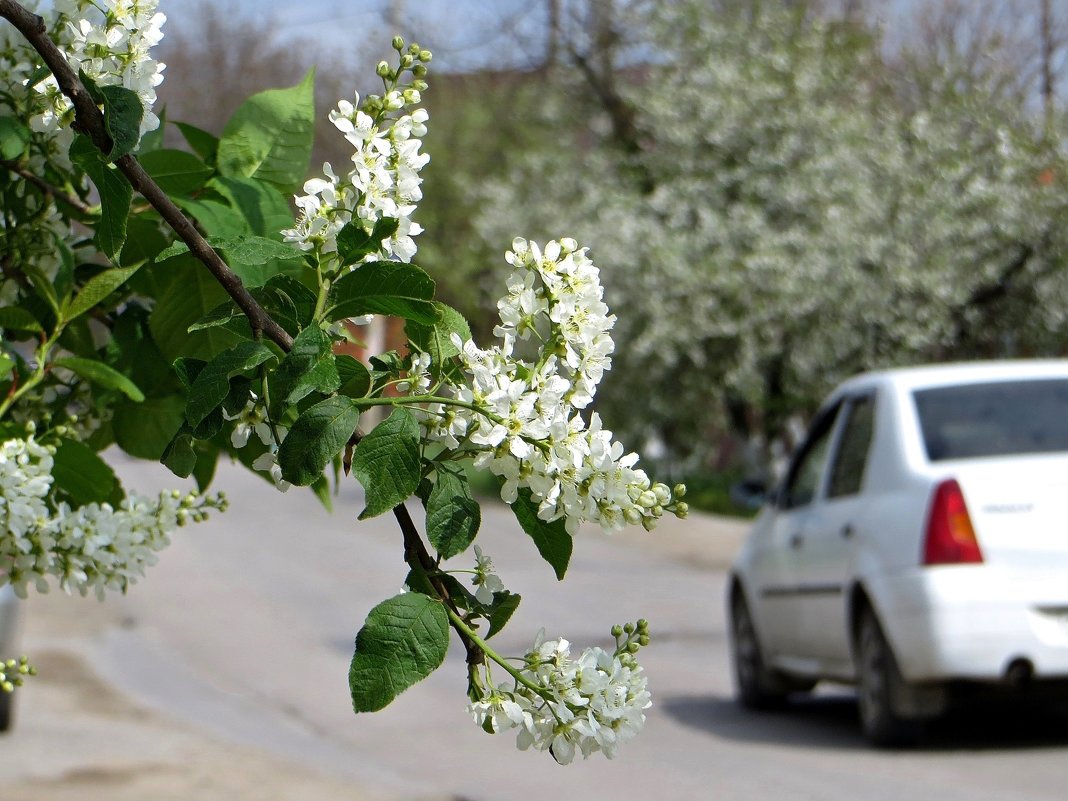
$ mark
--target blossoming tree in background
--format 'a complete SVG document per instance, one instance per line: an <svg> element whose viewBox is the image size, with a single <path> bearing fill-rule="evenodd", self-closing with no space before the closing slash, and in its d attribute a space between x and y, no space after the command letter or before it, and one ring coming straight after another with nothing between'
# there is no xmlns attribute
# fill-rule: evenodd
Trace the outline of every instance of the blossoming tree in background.
<svg viewBox="0 0 1068 801"><path fill-rule="evenodd" d="M413 263L427 115L418 108L430 52L395 38L396 64L379 63L382 93L340 101L328 119L353 148L351 163L306 181L313 130L312 81L255 95L236 110L219 138L190 124L176 123L188 149L166 149L151 105L164 68L150 56L164 21L153 0L63 0L40 16L13 0L0 0L0 250L3 344L0 353L0 579L24 596L55 581L68 592L124 591L143 574L176 527L226 507L224 498L206 494L220 457L231 458L262 474L280 490L308 485L328 504L330 485L351 472L366 491L362 519L392 512L400 525L407 591L374 607L358 635L349 678L354 711L376 711L442 664L452 629L467 651L470 714L488 732L515 730L518 747L547 750L561 763L599 751L608 756L641 728L650 699L636 654L649 640L645 620L614 628L615 647L572 654L568 640L537 638L527 654L506 659L488 643L520 604L476 546L474 569L452 574L441 563L469 551L480 526L465 467L488 470L503 480L502 495L537 550L561 579L568 568L576 526L590 520L610 531L638 523L651 530L664 513L685 516L684 489L653 482L588 409L611 359L614 318L603 301L599 273L583 247L567 237L541 244L515 239L506 257L511 269L492 346L478 347L461 315L434 299L434 281ZM98 453L113 444L134 457L160 460L178 476L195 478L198 493L161 492L154 500L127 493ZM370 314L403 318L408 347L371 357L369 366L334 350ZM403 503L414 495L426 509L425 540ZM364 411L388 406L391 414L368 431L360 427ZM30 666L12 662L9 668L23 676Z"/></svg>
<svg viewBox="0 0 1068 801"><path fill-rule="evenodd" d="M839 380L861 370L934 360L1060 354L1066 332L1063 297L1068 288L1064 138L1046 140L1022 100L998 92L999 75L968 76L956 59L890 66L876 30L856 21L829 21L812 10L818 3L752 3L733 0L684 0L674 3L626 3L594 44L642 35L638 46L600 53L577 31L568 69L559 69L537 125L549 142L576 141L578 147L518 153L502 179L475 185L485 204L478 225L488 242L517 226L539 233L571 220L573 232L597 250L610 303L620 313L618 369L600 396L602 413L633 443L655 428L677 457L712 462L727 400L744 409L754 430L774 436L791 414L810 411ZM645 391L636 394L622 376L645 376ZM529 192L532 180L553 186L552 193ZM657 53L645 64L634 64L634 51ZM602 108L575 120L574 107Z"/></svg>

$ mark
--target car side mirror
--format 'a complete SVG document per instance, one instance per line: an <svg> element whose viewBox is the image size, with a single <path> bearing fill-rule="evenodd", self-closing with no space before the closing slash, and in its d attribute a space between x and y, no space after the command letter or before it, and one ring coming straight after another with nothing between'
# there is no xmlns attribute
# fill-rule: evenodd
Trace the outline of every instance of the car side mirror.
<svg viewBox="0 0 1068 801"><path fill-rule="evenodd" d="M729 497L732 503L739 508L755 512L767 503L774 503L776 494L773 488L769 487L763 479L746 479L731 485L729 492Z"/></svg>

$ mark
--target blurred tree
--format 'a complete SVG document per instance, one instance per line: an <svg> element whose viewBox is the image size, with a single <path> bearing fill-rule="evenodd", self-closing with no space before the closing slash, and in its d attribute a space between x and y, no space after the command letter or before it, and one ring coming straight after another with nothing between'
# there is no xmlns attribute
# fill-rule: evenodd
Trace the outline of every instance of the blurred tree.
<svg viewBox="0 0 1068 801"><path fill-rule="evenodd" d="M485 187L479 228L489 242L508 230L527 229L537 236L576 235L602 267L611 305L622 310L615 367L602 392L604 417L637 445L654 433L675 457L706 461L713 449L708 434L724 425L724 408L735 409L734 422L768 438L781 433L790 414L810 408L833 383L858 370L921 360L1060 351L1064 330L1063 303L1034 304L1065 294L1063 165L1054 151L1043 147L1021 93L1005 91L1000 72L962 71L959 58L903 59L896 71L886 69L880 39L851 12L823 20L810 2L687 1L616 8L607 0L590 1L614 12L602 26L649 33L647 67L638 69L615 38L591 29L567 45L574 69L557 72L563 91L541 107L537 126L575 140L570 159L533 151L516 161L506 179ZM571 111L579 103L600 106L589 125L577 128Z"/></svg>

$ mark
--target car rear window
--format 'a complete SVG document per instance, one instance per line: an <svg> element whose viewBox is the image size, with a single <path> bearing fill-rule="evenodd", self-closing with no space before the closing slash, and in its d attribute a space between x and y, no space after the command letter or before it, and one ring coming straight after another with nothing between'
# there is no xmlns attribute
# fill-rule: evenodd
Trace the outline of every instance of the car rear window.
<svg viewBox="0 0 1068 801"><path fill-rule="evenodd" d="M914 397L929 461L937 461L1007 455L1068 451L1068 379L1037 379L951 386L914 391Z"/></svg>

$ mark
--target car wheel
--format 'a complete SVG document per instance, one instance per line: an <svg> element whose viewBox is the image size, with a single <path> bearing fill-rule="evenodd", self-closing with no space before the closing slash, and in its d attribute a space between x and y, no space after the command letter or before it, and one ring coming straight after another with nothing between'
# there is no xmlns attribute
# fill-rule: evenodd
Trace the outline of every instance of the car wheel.
<svg viewBox="0 0 1068 801"><path fill-rule="evenodd" d="M764 664L756 629L742 593L738 591L733 594L730 607L731 615L731 653L738 698L743 706L754 709L772 709L784 706L788 689Z"/></svg>
<svg viewBox="0 0 1068 801"><path fill-rule="evenodd" d="M0 690L0 732L6 732L11 728L13 721L14 694Z"/></svg>
<svg viewBox="0 0 1068 801"><path fill-rule="evenodd" d="M919 721L902 718L895 710L894 699L904 693L906 684L899 670L896 660L874 613L869 609L865 609L860 620L856 643L858 708L863 733L872 744L880 746L904 746L912 744L918 739L921 729Z"/></svg>

